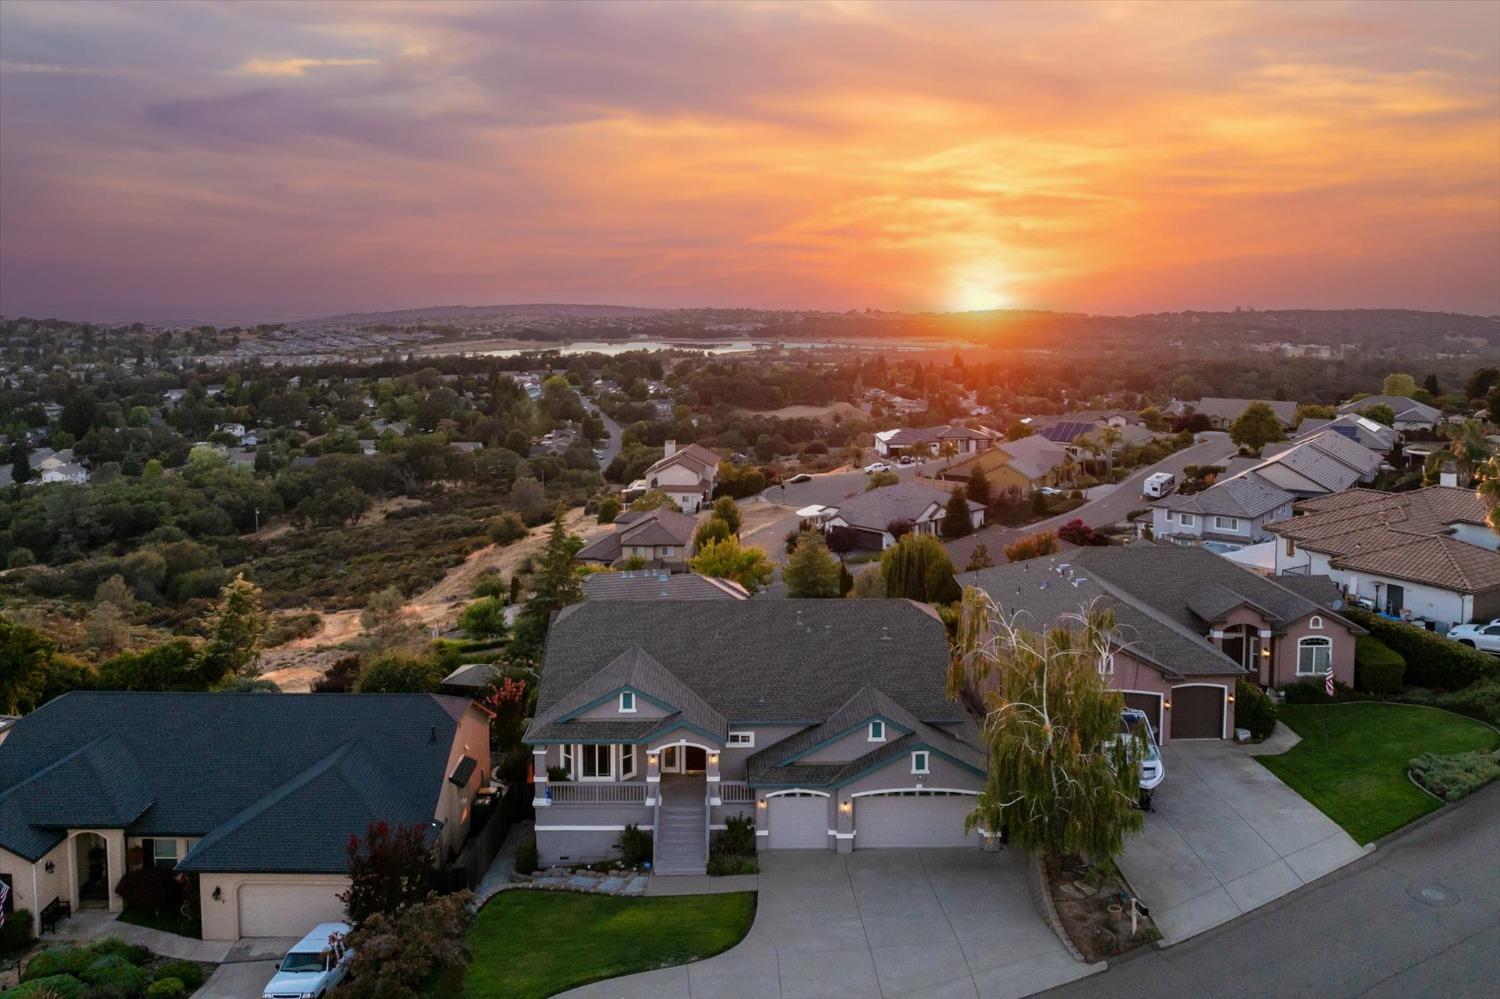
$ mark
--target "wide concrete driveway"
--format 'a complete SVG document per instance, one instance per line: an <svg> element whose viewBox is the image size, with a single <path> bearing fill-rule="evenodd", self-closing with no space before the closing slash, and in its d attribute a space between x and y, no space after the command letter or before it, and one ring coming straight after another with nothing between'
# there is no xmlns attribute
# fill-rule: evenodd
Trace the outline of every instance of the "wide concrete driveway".
<svg viewBox="0 0 1500 999"><path fill-rule="evenodd" d="M1144 832L1130 839L1118 865L1151 913L1167 944L1176 943L1249 912L1368 853L1341 828L1236 745L1217 741L1182 741L1163 750L1168 776L1155 795L1155 812L1146 814Z"/></svg>
<svg viewBox="0 0 1500 999"><path fill-rule="evenodd" d="M689 997L792 999L796 997L1020 997L1075 980L1104 967L1080 964L1070 956L1036 912L1029 898L1022 855L1008 851L995 855L972 850L890 850L838 855L822 852L780 852L761 855L762 874L755 923L745 940L724 954L695 964L596 983L566 994L572 997L678 999Z"/></svg>

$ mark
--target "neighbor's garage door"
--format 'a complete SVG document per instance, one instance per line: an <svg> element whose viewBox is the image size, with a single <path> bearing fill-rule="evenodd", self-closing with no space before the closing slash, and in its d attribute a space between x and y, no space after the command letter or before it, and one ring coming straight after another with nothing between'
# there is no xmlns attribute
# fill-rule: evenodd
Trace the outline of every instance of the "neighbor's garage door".
<svg viewBox="0 0 1500 999"><path fill-rule="evenodd" d="M1225 688L1217 685L1193 685L1173 687L1171 699L1171 737L1175 739L1222 738Z"/></svg>
<svg viewBox="0 0 1500 999"><path fill-rule="evenodd" d="M343 921L345 911L337 895L348 885L334 882L319 883L248 883L241 886L239 892L240 935L244 937L301 937L320 923Z"/></svg>
<svg viewBox="0 0 1500 999"><path fill-rule="evenodd" d="M903 791L859 796L855 801L855 849L901 847L947 847L969 845L977 834L964 835L964 819L974 806L975 796L950 792L918 791Z"/></svg>
<svg viewBox="0 0 1500 999"><path fill-rule="evenodd" d="M1161 708L1161 698L1155 694L1125 692L1124 697L1125 707L1138 709L1144 712L1150 721L1155 738L1160 741L1162 731L1160 714Z"/></svg>
<svg viewBox="0 0 1500 999"><path fill-rule="evenodd" d="M800 794L796 792L768 797L769 847L773 849L827 849L829 824L828 809L829 798L811 794Z"/></svg>

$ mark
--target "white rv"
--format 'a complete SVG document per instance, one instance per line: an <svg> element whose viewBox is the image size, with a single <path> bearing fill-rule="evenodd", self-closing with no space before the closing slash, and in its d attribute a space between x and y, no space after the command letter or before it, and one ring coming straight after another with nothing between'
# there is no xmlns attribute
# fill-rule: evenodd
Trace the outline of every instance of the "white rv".
<svg viewBox="0 0 1500 999"><path fill-rule="evenodd" d="M1162 498L1175 491L1176 483L1175 475L1168 472L1160 472L1151 475L1145 480L1144 489L1144 495L1153 498Z"/></svg>

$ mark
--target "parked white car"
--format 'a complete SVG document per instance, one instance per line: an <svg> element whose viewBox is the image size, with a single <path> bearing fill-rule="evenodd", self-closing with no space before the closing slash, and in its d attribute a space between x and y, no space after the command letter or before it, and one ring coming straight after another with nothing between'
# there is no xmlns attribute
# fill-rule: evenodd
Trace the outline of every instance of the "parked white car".
<svg viewBox="0 0 1500 999"><path fill-rule="evenodd" d="M812 481L812 475L808 473L799 473L792 476L786 480L787 484L798 484Z"/></svg>
<svg viewBox="0 0 1500 999"><path fill-rule="evenodd" d="M1465 624L1454 627L1448 631L1447 637L1467 646L1491 653L1500 654L1500 617L1485 624Z"/></svg>
<svg viewBox="0 0 1500 999"><path fill-rule="evenodd" d="M1037 489L1036 491L1045 496L1059 496L1063 494L1064 490L1054 487L1048 486L1044 486Z"/></svg>
<svg viewBox="0 0 1500 999"><path fill-rule="evenodd" d="M343 923L325 923L318 925L287 953L263 991L263 999L322 999L346 978L353 953L343 942L351 927Z"/></svg>
<svg viewBox="0 0 1500 999"><path fill-rule="evenodd" d="M878 461L865 466L864 471L869 474L892 471L894 467L886 462Z"/></svg>

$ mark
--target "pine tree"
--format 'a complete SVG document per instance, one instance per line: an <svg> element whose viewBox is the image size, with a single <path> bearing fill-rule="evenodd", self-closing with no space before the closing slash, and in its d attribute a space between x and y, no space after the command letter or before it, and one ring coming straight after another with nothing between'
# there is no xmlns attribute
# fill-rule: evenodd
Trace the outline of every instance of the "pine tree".
<svg viewBox="0 0 1500 999"><path fill-rule="evenodd" d="M260 588L238 574L233 581L221 590L219 606L209 639L198 657L197 670L205 685L212 686L231 680L256 676L259 650L258 644L265 625Z"/></svg>
<svg viewBox="0 0 1500 999"><path fill-rule="evenodd" d="M969 500L987 507L989 506L991 496L990 489L990 484L982 468L976 465L969 478L966 485L967 496Z"/></svg>
<svg viewBox="0 0 1500 999"><path fill-rule="evenodd" d="M540 655L548 627L553 613L582 599L581 573L572 558L582 546L581 538L567 530L565 523L565 506L559 502L555 512L547 543L539 562L532 586L532 593L518 616L514 636L508 648L511 659L535 661Z"/></svg>
<svg viewBox="0 0 1500 999"><path fill-rule="evenodd" d="M945 538L952 539L962 537L972 533L973 526L968 505L969 502L962 487L954 487L948 499L942 525L942 532Z"/></svg>
<svg viewBox="0 0 1500 999"><path fill-rule="evenodd" d="M802 534L783 571L783 578L787 585L787 596L793 598L836 598L840 596L842 567L830 553L823 539L815 532L810 531Z"/></svg>

